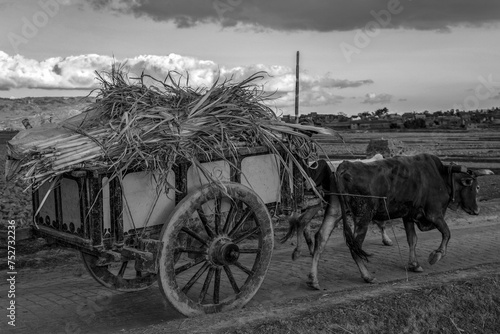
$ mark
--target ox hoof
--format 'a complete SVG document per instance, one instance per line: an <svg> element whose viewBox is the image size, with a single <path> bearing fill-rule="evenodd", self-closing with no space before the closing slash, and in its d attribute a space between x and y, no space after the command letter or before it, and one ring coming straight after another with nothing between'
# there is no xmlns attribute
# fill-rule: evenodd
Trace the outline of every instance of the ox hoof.
<svg viewBox="0 0 500 334"><path fill-rule="evenodd" d="M321 289L319 284L318 280L313 277L313 275L309 274L308 277L308 281L306 282L309 287L314 289L319 290Z"/></svg>
<svg viewBox="0 0 500 334"><path fill-rule="evenodd" d="M317 282L308 281L307 284L310 288L317 290L321 290L319 283Z"/></svg>
<svg viewBox="0 0 500 334"><path fill-rule="evenodd" d="M408 268L407 266L408 271L415 272L422 272L424 271L422 267L417 263L416 262L414 263L408 263Z"/></svg>
<svg viewBox="0 0 500 334"><path fill-rule="evenodd" d="M428 262L432 265L436 263L443 257L443 253L440 251L433 251L429 256Z"/></svg>
<svg viewBox="0 0 500 334"><path fill-rule="evenodd" d="M383 242L384 245L387 246L392 246L393 244L392 240L386 239L388 240L384 239Z"/></svg>
<svg viewBox="0 0 500 334"><path fill-rule="evenodd" d="M363 277L363 278L366 283L373 284L377 284L378 282L378 280L374 277Z"/></svg>
<svg viewBox="0 0 500 334"><path fill-rule="evenodd" d="M299 250L295 249L292 254L292 260L294 260L294 261L298 259L301 255L301 252Z"/></svg>

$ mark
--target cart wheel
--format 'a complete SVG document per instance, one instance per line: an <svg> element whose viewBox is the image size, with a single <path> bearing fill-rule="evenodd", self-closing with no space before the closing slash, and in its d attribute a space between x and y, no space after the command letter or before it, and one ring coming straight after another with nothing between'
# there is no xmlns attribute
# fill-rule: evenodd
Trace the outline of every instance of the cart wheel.
<svg viewBox="0 0 500 334"><path fill-rule="evenodd" d="M186 196L174 209L167 223L163 227L160 238L164 242L159 263L159 286L162 293L175 309L187 316L225 311L242 307L256 294L264 279L271 260L274 240L271 217L265 205L257 194L249 188L239 183L223 183L226 188L225 192L218 187L206 185Z"/></svg>
<svg viewBox="0 0 500 334"><path fill-rule="evenodd" d="M144 290L151 286L156 280L156 274L148 273L143 273L134 269L135 264L134 261L114 262L105 266L98 265L98 256L81 251L81 255L84 265L93 278L102 285L110 289L125 292L130 292Z"/></svg>

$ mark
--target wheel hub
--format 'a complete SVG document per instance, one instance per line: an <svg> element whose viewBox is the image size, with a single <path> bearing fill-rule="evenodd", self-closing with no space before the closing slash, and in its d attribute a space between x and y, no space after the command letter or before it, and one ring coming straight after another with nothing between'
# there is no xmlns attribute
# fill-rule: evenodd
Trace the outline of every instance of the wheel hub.
<svg viewBox="0 0 500 334"><path fill-rule="evenodd" d="M221 265L226 265L235 263L238 259L240 254L238 245L234 243L230 240L225 238L220 238L222 239L215 240L212 244L210 248L209 255L211 260L214 264Z"/></svg>

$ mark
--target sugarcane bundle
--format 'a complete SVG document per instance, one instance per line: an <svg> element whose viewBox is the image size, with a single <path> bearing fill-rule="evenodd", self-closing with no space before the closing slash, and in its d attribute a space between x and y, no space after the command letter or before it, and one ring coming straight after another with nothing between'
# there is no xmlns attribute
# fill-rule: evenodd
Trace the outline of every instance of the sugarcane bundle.
<svg viewBox="0 0 500 334"><path fill-rule="evenodd" d="M22 178L29 180L31 184L37 185L58 175L75 169L83 162L88 161L100 157L103 153L103 149L98 141L106 135L103 129L91 131L85 134L77 133L70 133L66 131L60 131L56 128L46 132L51 133L51 137L40 139L34 142L22 143L15 139L8 144L9 148L9 158L7 162L8 165L17 162L17 168L6 168L10 171L6 175L7 179L13 178L12 174L17 170L21 170ZM95 165L99 161L95 161Z"/></svg>
<svg viewBox="0 0 500 334"><path fill-rule="evenodd" d="M95 102L81 114L63 122L50 130L50 134L46 135L40 129L21 133L9 143L10 166L7 175L22 178L35 189L43 183L69 171L82 168L89 169L106 169L114 177L122 175L125 170L147 170L159 172L166 183L168 171L181 159L187 160L204 171L199 159L201 154L209 159L225 159L229 156L236 156L240 147L264 146L277 153L279 149L285 150L291 160L300 165L296 157L305 158L313 152L315 143L307 134L296 129L333 134L333 132L325 129L281 122L274 112L264 103L271 96L255 83L264 77L264 73L259 72L238 83L228 80L214 83L211 88L190 88L188 76L183 87L171 72L163 82L144 74L132 81L128 79L122 68L114 65L110 72L96 73L100 86ZM41 132L41 137L31 141L26 139L35 138L33 131ZM288 168L284 158L283 165Z"/></svg>

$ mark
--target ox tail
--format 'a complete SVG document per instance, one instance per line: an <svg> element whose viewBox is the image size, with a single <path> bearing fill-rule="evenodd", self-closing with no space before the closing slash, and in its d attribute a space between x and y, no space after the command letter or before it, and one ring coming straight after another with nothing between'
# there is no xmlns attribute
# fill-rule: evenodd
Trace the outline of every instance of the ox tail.
<svg viewBox="0 0 500 334"><path fill-rule="evenodd" d="M339 200L340 204L343 223L343 234L347 245L353 257L356 256L368 262L368 254L361 248L359 244L356 240L354 236L353 232L347 220L347 211L345 199L345 195L339 194ZM340 193L344 193L344 189L339 186ZM338 182L336 183L340 186Z"/></svg>
<svg viewBox="0 0 500 334"><path fill-rule="evenodd" d="M299 215L296 213L292 214L288 220L289 224L289 228L287 233L279 242L284 243L289 239L295 235L293 234L298 234L302 233L307 226L311 221L318 211L322 208L321 204L309 208L303 213Z"/></svg>
<svg viewBox="0 0 500 334"><path fill-rule="evenodd" d="M308 224L306 223L302 228L301 224L303 221L299 215L295 213L291 215L292 216L288 219L289 227L289 228L285 236L279 240L282 243L284 243L291 238L299 231L304 228Z"/></svg>

